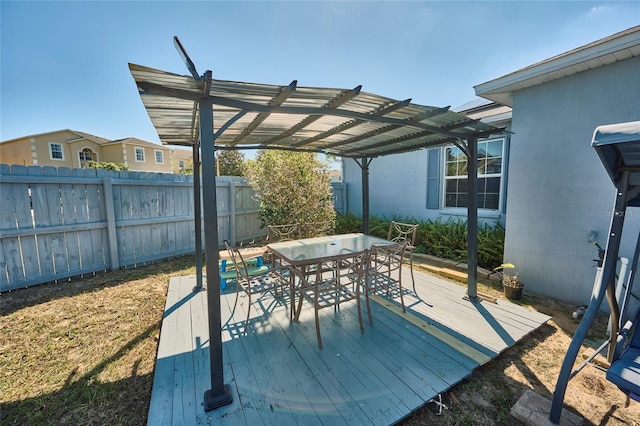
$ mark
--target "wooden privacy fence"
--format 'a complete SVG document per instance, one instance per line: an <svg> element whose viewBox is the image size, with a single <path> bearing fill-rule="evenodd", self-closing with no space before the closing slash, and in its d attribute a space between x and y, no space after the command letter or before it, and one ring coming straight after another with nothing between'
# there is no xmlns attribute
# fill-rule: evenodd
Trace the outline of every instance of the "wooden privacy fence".
<svg viewBox="0 0 640 426"><path fill-rule="evenodd" d="M170 174L29 166L9 166L0 164L0 292L30 286L104 270L135 266L179 255L195 252L194 200L192 176ZM217 201L219 245L226 239L233 243L259 238L267 233L260 227L258 202L253 198L254 191L243 178L221 177L217 179Z"/></svg>

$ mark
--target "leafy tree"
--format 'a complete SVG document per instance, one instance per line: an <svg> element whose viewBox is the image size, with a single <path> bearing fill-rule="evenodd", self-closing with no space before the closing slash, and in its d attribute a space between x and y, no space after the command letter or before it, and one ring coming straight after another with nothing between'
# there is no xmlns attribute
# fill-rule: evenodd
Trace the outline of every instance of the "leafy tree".
<svg viewBox="0 0 640 426"><path fill-rule="evenodd" d="M316 154L269 150L258 150L255 161L247 160L247 176L250 183L253 187L260 202L260 213L263 223L273 225L295 223L335 221L335 212L333 206L330 181L328 173L328 164L320 160Z"/></svg>
<svg viewBox="0 0 640 426"><path fill-rule="evenodd" d="M128 171L129 167L123 163L103 162L89 161L87 165L92 168L97 169L104 169L114 171Z"/></svg>
<svg viewBox="0 0 640 426"><path fill-rule="evenodd" d="M193 175L193 168L189 167L185 167L187 168L182 168L179 172L179 174L188 175Z"/></svg>
<svg viewBox="0 0 640 426"><path fill-rule="evenodd" d="M217 152L216 153L216 158L218 169L218 176L245 176L245 157L243 153L237 150L222 150Z"/></svg>

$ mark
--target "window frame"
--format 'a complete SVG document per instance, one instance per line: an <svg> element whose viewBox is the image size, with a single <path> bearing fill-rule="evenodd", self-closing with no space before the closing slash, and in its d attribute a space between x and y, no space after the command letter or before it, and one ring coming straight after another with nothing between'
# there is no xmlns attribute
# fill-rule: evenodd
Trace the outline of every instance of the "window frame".
<svg viewBox="0 0 640 426"><path fill-rule="evenodd" d="M482 173L478 169L478 180L498 177L500 179L499 183L497 208L491 209L480 207L481 204L479 199L478 206L478 210L487 213L502 213L505 193L506 167L507 163L506 160L508 139L504 136L478 140L478 145L485 143L487 144L496 141L501 141L502 145L501 152L501 162L500 173ZM440 163L442 170L441 176L442 182L440 186L441 192L441 208L444 212L451 213L462 211L466 211L467 206L447 206L447 183L452 180L466 179L466 175L447 176L447 150L458 148L454 145L442 147L442 160ZM481 158L477 160L480 162Z"/></svg>
<svg viewBox="0 0 640 426"><path fill-rule="evenodd" d="M164 152L161 150L155 149L154 151L154 155L155 163L158 164L164 164ZM160 161L158 161L158 153L160 156Z"/></svg>
<svg viewBox="0 0 640 426"><path fill-rule="evenodd" d="M49 147L49 152L50 160L55 161L65 161L64 154L64 149L62 143L56 142L50 142L48 143ZM53 148L54 145L59 147L60 149L59 154L60 152L60 158L54 157L54 153Z"/></svg>
<svg viewBox="0 0 640 426"><path fill-rule="evenodd" d="M81 164L83 162L93 161L98 162L97 155L97 153L90 148L88 147L84 147L78 151L78 158ZM92 159L83 159L82 157L85 152L85 151L89 151L91 153Z"/></svg>
<svg viewBox="0 0 640 426"><path fill-rule="evenodd" d="M142 147L134 147L134 153L135 161L138 162L145 162L146 157L144 148ZM138 153L140 152L141 154L141 158L143 159L139 159Z"/></svg>

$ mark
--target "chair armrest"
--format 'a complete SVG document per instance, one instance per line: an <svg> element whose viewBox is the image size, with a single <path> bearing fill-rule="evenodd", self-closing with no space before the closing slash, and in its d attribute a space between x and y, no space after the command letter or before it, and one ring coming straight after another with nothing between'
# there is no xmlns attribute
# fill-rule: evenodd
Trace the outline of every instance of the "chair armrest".
<svg viewBox="0 0 640 426"><path fill-rule="evenodd" d="M628 334L633 325L633 322L629 320L625 324L621 330L619 331L614 350L612 361L613 362L619 359L622 353L625 348L625 343L627 339Z"/></svg>

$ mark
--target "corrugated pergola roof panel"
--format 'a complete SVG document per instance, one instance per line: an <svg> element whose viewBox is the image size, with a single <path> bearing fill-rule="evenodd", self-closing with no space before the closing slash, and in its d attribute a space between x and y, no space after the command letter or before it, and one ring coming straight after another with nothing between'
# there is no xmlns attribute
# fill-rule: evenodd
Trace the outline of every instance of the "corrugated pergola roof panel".
<svg viewBox="0 0 640 426"><path fill-rule="evenodd" d="M361 91L360 86L350 89L298 87L296 81L284 86L217 80L196 79L190 76L182 76L137 65L130 64L130 69L150 118L157 130L162 143L176 145L193 145L198 139L198 101L207 98L212 101L216 147L287 149L325 152L339 156L356 157L365 156L372 157L393 153L405 152L471 138L484 137L502 130L443 108L413 104L409 100L401 101Z"/></svg>

